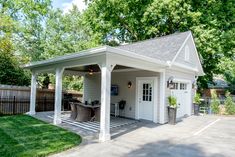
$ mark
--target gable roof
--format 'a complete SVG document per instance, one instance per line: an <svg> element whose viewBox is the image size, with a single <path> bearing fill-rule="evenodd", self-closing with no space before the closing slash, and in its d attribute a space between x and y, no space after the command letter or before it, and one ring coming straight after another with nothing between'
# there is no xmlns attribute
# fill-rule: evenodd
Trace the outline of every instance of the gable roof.
<svg viewBox="0 0 235 157"><path fill-rule="evenodd" d="M73 60L85 58L90 56L94 56L106 53L111 53L133 58L135 59L142 60L163 66L167 68L180 68L187 69L191 71L196 71L199 76L204 74L195 45L191 31L186 31L188 32L177 33L152 39L142 41L120 46L115 47L107 46L107 45L100 47L84 50L79 52L53 58L46 60L28 64L23 67L30 69L46 66L49 65L59 64ZM197 59L197 65L195 68L189 67L186 65L176 65L174 61L185 44L189 38L193 41L194 53L196 53Z"/></svg>
<svg viewBox="0 0 235 157"><path fill-rule="evenodd" d="M190 31L186 31L188 32L177 33L169 35L156 38L142 41L129 44L125 45L118 46L117 48L129 51L136 53L140 55L147 56L153 58L162 60L167 62L168 61L173 61L176 56L178 51L179 51L183 44L187 39L190 34L191 36L191 32Z"/></svg>

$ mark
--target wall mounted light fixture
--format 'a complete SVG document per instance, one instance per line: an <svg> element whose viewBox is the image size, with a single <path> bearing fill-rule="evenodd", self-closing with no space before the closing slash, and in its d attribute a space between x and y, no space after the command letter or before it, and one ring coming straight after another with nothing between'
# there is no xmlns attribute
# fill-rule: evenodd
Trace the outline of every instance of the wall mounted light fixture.
<svg viewBox="0 0 235 157"><path fill-rule="evenodd" d="M171 88L170 89L174 88L174 82L173 81L174 77L173 76L169 77L169 78L167 82L167 88Z"/></svg>
<svg viewBox="0 0 235 157"><path fill-rule="evenodd" d="M132 86L132 82L130 80L128 83L128 88L131 88Z"/></svg>
<svg viewBox="0 0 235 157"><path fill-rule="evenodd" d="M89 75L93 75L93 71L90 67L88 74L89 72Z"/></svg>

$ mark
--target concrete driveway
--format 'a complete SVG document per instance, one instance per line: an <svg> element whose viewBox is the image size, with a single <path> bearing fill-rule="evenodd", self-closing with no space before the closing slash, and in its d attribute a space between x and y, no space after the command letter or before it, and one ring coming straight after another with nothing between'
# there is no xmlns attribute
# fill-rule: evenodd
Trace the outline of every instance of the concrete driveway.
<svg viewBox="0 0 235 157"><path fill-rule="evenodd" d="M205 157L235 157L235 117L206 116L192 116L187 118L186 118L179 122L174 126L166 124L164 125L158 125L151 123L141 122L131 126L129 126L129 130L113 137L113 140L103 143L98 143L97 140L85 145L85 143L80 146L52 156L69 157L112 157L145 157L143 156L152 157Z"/></svg>

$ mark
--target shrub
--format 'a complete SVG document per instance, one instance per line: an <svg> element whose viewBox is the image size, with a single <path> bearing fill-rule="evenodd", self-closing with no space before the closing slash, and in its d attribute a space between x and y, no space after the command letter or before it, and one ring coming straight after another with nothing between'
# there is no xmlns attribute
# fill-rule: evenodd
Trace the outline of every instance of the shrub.
<svg viewBox="0 0 235 157"><path fill-rule="evenodd" d="M196 93L194 97L194 102L193 100L194 103L199 105L201 102L200 98L201 100L201 97L199 93Z"/></svg>
<svg viewBox="0 0 235 157"><path fill-rule="evenodd" d="M211 109L213 113L218 114L220 110L219 108L220 102L215 91L213 91L212 94Z"/></svg>
<svg viewBox="0 0 235 157"><path fill-rule="evenodd" d="M171 96L168 97L169 106L172 107L176 108L177 106L177 99L175 97Z"/></svg>
<svg viewBox="0 0 235 157"><path fill-rule="evenodd" d="M235 103L233 101L232 97L231 97L229 92L227 92L226 95L226 99L224 105L225 105L225 109L226 113L232 115L230 114L235 114Z"/></svg>

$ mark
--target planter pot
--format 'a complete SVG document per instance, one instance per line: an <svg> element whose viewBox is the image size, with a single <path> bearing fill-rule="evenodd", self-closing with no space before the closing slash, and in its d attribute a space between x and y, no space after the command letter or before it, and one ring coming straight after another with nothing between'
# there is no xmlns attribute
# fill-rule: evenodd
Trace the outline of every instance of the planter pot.
<svg viewBox="0 0 235 157"><path fill-rule="evenodd" d="M200 108L198 104L194 104L194 115L197 115L198 117L199 113L199 108Z"/></svg>
<svg viewBox="0 0 235 157"><path fill-rule="evenodd" d="M176 123L176 118L177 108L169 107L168 105L168 123L172 125L175 125Z"/></svg>

